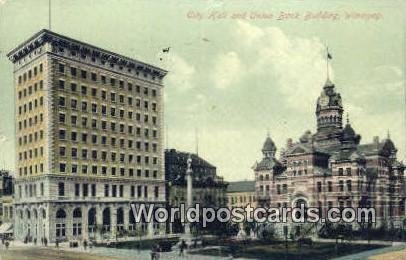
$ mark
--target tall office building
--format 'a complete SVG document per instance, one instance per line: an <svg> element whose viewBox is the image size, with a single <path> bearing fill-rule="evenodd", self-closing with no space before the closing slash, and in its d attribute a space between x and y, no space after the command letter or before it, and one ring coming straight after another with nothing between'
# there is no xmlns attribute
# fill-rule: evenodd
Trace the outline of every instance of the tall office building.
<svg viewBox="0 0 406 260"><path fill-rule="evenodd" d="M42 30L9 52L8 56L14 65L16 132L16 152L15 237L20 240L46 237L51 242L57 240L114 238L121 235L151 235L165 229L158 224L135 224L129 202L163 204L165 200L163 133L163 88L162 81L167 72L154 66L46 30Z"/></svg>

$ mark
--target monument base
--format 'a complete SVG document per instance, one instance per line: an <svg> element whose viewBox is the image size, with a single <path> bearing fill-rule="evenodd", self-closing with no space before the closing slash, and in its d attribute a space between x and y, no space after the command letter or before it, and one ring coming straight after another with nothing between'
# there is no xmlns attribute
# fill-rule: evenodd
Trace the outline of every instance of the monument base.
<svg viewBox="0 0 406 260"><path fill-rule="evenodd" d="M178 241L178 246L180 246L183 242L184 241L188 249L194 248L198 248L202 247L202 239L199 237L192 236L191 234L185 234L181 236L179 242Z"/></svg>

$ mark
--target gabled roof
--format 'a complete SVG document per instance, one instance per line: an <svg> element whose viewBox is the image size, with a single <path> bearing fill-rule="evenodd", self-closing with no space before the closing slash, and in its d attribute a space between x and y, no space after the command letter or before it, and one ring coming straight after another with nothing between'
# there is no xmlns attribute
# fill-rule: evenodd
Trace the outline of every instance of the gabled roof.
<svg viewBox="0 0 406 260"><path fill-rule="evenodd" d="M294 144L286 150L285 155L298 154L306 153L310 153L314 152L314 150L310 145L303 143L297 143L295 144Z"/></svg>
<svg viewBox="0 0 406 260"><path fill-rule="evenodd" d="M277 168L283 167L283 166L279 161L274 158L270 157L265 157L258 163L257 163L254 169L257 171L260 170L271 170Z"/></svg>
<svg viewBox="0 0 406 260"><path fill-rule="evenodd" d="M380 142L365 144L359 145L357 148L360 152L367 156L374 155L378 155L389 156L392 151L396 151L396 149L393 143L390 139L385 139Z"/></svg>
<svg viewBox="0 0 406 260"><path fill-rule="evenodd" d="M332 154L332 155L329 159L329 160L334 161L344 161L348 160L352 161L361 160L365 160L365 158L363 154L358 150L354 149L343 149L345 150L340 150Z"/></svg>
<svg viewBox="0 0 406 260"><path fill-rule="evenodd" d="M255 192L255 181L236 181L234 182L229 182L228 189L227 187L227 192Z"/></svg>

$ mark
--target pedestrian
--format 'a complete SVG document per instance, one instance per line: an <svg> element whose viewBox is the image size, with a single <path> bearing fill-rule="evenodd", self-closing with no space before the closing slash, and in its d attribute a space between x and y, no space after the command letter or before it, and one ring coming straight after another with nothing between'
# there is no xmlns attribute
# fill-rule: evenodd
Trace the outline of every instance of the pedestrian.
<svg viewBox="0 0 406 260"><path fill-rule="evenodd" d="M59 240L57 238L55 244L56 248L59 248Z"/></svg>
<svg viewBox="0 0 406 260"><path fill-rule="evenodd" d="M46 237L44 237L44 244L46 248L47 246L48 241Z"/></svg>
<svg viewBox="0 0 406 260"><path fill-rule="evenodd" d="M161 258L161 246L158 244L156 248L156 254L155 259L158 260Z"/></svg>
<svg viewBox="0 0 406 260"><path fill-rule="evenodd" d="M41 239L41 245L44 245L44 240L42 236Z"/></svg>
<svg viewBox="0 0 406 260"><path fill-rule="evenodd" d="M151 260L155 260L156 258L156 251L154 250L156 250L154 245L153 247L152 245L151 252Z"/></svg>
<svg viewBox="0 0 406 260"><path fill-rule="evenodd" d="M184 256L184 250L186 246L186 244L184 240L181 240L180 247L179 245L180 249L179 256Z"/></svg>
<svg viewBox="0 0 406 260"><path fill-rule="evenodd" d="M34 245L37 245L37 238L34 238Z"/></svg>
<svg viewBox="0 0 406 260"><path fill-rule="evenodd" d="M85 251L87 248L87 241L86 238L83 242L83 245Z"/></svg>
<svg viewBox="0 0 406 260"><path fill-rule="evenodd" d="M9 242L7 240L5 243L6 248L7 250L9 246Z"/></svg>

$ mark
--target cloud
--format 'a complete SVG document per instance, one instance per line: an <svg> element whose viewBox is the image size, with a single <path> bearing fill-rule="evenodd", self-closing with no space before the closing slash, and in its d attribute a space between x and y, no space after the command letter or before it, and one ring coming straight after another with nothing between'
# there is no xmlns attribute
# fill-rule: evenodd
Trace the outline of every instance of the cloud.
<svg viewBox="0 0 406 260"><path fill-rule="evenodd" d="M224 89L229 87L233 82L237 82L242 76L243 72L243 66L237 53L233 51L225 54L221 54L215 61L215 68L213 74L213 78L214 84L217 88Z"/></svg>
<svg viewBox="0 0 406 260"><path fill-rule="evenodd" d="M353 89L357 89L357 95L348 96L351 102L358 103L362 102L364 106L368 105L370 109L380 113L391 113L394 109L399 110L404 110L404 99L406 82L403 71L398 67L390 65L381 65L370 70L367 78L358 80L359 81L353 83ZM365 100L374 100L374 102L365 102Z"/></svg>
<svg viewBox="0 0 406 260"><path fill-rule="evenodd" d="M184 60L183 58L176 54L173 54L170 58L171 67L169 72L166 78L166 85L171 88L176 89L183 91L193 88L193 79L195 75L195 67Z"/></svg>
<svg viewBox="0 0 406 260"><path fill-rule="evenodd" d="M4 143L8 141L8 138L4 135L0 135L0 143Z"/></svg>
<svg viewBox="0 0 406 260"><path fill-rule="evenodd" d="M8 0L0 0L0 6L5 4L7 1Z"/></svg>
<svg viewBox="0 0 406 260"><path fill-rule="evenodd" d="M282 94L288 107L303 111L303 107L307 105L309 109L314 109L314 101L320 92L326 78L325 48L319 39L315 38L310 39L294 36L289 36L277 27L268 27L262 28L244 21L238 21L235 25L234 35L235 43L232 50L225 54L220 55L217 60L214 72L214 76L217 87L225 88L243 77L255 79L266 79L263 83L263 88L271 88L274 95ZM332 79L333 75L330 67L331 75Z"/></svg>

